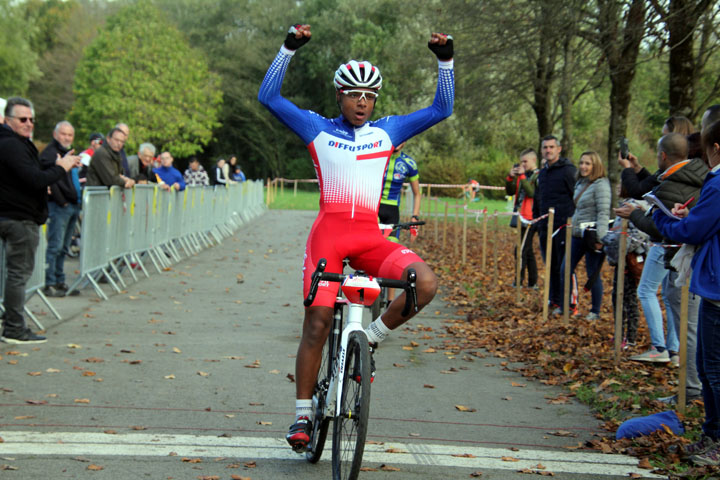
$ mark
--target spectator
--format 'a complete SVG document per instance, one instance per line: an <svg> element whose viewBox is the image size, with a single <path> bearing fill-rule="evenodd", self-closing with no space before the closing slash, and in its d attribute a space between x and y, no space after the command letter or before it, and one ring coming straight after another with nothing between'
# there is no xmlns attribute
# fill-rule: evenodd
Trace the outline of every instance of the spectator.
<svg viewBox="0 0 720 480"><path fill-rule="evenodd" d="M601 158L596 152L590 151L583 153L580 158L578 168L578 179L576 184L574 197L575 211L572 218L572 236L570 266L572 274L581 259L585 258L586 271L588 280L584 289L591 292L591 310L585 318L590 321L599 319L603 290L602 280L600 275L604 257L602 240L608 232L609 216L611 201L611 190ZM565 295L564 279L561 275L561 284L563 288L560 295ZM569 259L564 258L559 271L564 272L565 262ZM561 309L555 313L562 314Z"/></svg>
<svg viewBox="0 0 720 480"><path fill-rule="evenodd" d="M226 160L221 158L217 162L216 166L214 168L214 173L212 179L213 185L226 185L228 182L224 172L224 168L226 165Z"/></svg>
<svg viewBox="0 0 720 480"><path fill-rule="evenodd" d="M126 188L131 188L136 184L134 180L124 175L120 155L120 151L122 150L127 137L119 128L112 128L107 136L106 140L98 150L93 155L88 169L87 180L87 186L105 186L110 187L115 185Z"/></svg>
<svg viewBox="0 0 720 480"><path fill-rule="evenodd" d="M691 207L700 194L700 189L707 174L707 167L701 158L686 160L689 147L686 136L678 133L671 133L662 137L658 143L658 165L664 173L658 178L662 182L653 190L653 194L667 207L671 208L675 201L683 202L691 200ZM664 267L667 272L662 284L664 301L668 319L668 334L679 331L681 318L681 289L676 283L678 273L670 264L679 249L675 247L665 246L664 251ZM700 298L692 294L688 300L687 326L688 330L686 347L689 359L696 358L698 313ZM686 399L689 401L700 397L702 388L695 361L688 361L686 367ZM635 218L639 227L667 245L678 243L676 239L663 238L652 219L631 211L631 217ZM673 338L667 338L667 354L672 365L679 366L679 356L673 348ZM651 361L653 353L647 353L630 358L637 361ZM659 400L671 404L677 403L677 395L661 398ZM659 336L662 340L662 324L653 328L660 329ZM661 350L660 360L665 357ZM651 341L654 333L651 329Z"/></svg>
<svg viewBox="0 0 720 480"><path fill-rule="evenodd" d="M191 157L188 168L184 171L184 179L187 185L192 186L209 186L209 178L207 173L196 157Z"/></svg>
<svg viewBox="0 0 720 480"><path fill-rule="evenodd" d="M475 198L478 191L480 191L480 183L470 177L467 184L463 188L463 192L466 199L468 203L473 203L471 202L479 201L479 198Z"/></svg>
<svg viewBox="0 0 720 480"><path fill-rule="evenodd" d="M637 286L640 280L647 250L646 243L648 235L637 228L632 223L628 221L624 276L624 289L622 301L623 338L622 343L623 349L634 347L637 341L637 331L640 313L638 305ZM615 314L617 289L619 276L618 265L619 245L622 234L621 227L622 217L616 216L612 230L603 238L604 248L609 264L614 266L612 300ZM646 202L627 198L627 194L621 186L619 195L620 199L618 207L622 207L626 202L636 202L640 207L645 209L649 208Z"/></svg>
<svg viewBox="0 0 720 480"><path fill-rule="evenodd" d="M245 175L240 166L241 165L237 165L234 170L232 177L232 180L239 183L242 182L246 181L246 179Z"/></svg>
<svg viewBox="0 0 720 480"><path fill-rule="evenodd" d="M4 124L4 112L6 104L7 103L5 99L1 98L0 99L0 125L3 124Z"/></svg>
<svg viewBox="0 0 720 480"><path fill-rule="evenodd" d="M48 204L49 215L48 219L45 281L45 285L42 291L45 295L53 297L63 297L68 293L69 287L65 282L64 263L66 254L70 251L72 236L80 213L81 203L81 191L78 172L79 168L73 168L58 180L50 186L50 194ZM74 137L74 127L67 121L61 121L56 126L53 133L53 139L39 156L42 168L47 169L53 166L58 158L66 155L71 150Z"/></svg>
<svg viewBox="0 0 720 480"><path fill-rule="evenodd" d="M161 188L165 190L170 190L181 191L186 188L186 184L180 171L173 167L173 158L169 152L165 150L159 157L161 163L160 167L154 169L153 172L157 178Z"/></svg>
<svg viewBox="0 0 720 480"><path fill-rule="evenodd" d="M139 147L137 156L128 157L128 161L133 172L134 176L132 178L139 184L156 183L156 178L153 171L154 167L154 162L156 151L156 147L150 143L142 143Z"/></svg>
<svg viewBox="0 0 720 480"><path fill-rule="evenodd" d="M542 155L545 165L539 172L534 201L538 203L537 213L539 217L547 214L551 207L555 209L553 225L548 225L547 219L539 220L537 226L543 260L550 263L549 301L552 308L559 308L562 300L561 279L561 269L565 248L565 235L555 235L552 240L552 253L550 259L545 259L548 227L554 231L566 224L567 218L573 216L576 207L573 201L577 169L568 159L560 156L562 147L555 136L549 135L542 139Z"/></svg>
<svg viewBox="0 0 720 480"><path fill-rule="evenodd" d="M45 343L46 337L35 334L27 326L24 318L25 288L34 268L35 253L39 238L39 226L47 220L47 190L50 185L58 181L73 167L79 165L79 158L69 153L61 158L56 158L55 164L43 169L36 148L31 139L34 126L33 109L30 100L18 97L8 98L4 111L4 124L0 126L0 167L3 173L0 177L0 236L6 243L6 277L3 299L4 311L1 341L13 344Z"/></svg>
<svg viewBox="0 0 720 480"><path fill-rule="evenodd" d="M95 132L90 135L89 140L90 146L79 154L82 165L79 170L79 179L82 186L86 183L87 173L88 168L92 157L102 144L104 140L104 136L100 133Z"/></svg>
<svg viewBox="0 0 720 480"><path fill-rule="evenodd" d="M720 298L720 286L716 269L720 263L720 218L717 214L717 206L720 202L720 120L702 129L701 144L711 171L706 177L696 205L689 210L676 203L672 212L683 219L679 221L670 218L658 210L653 215L658 230L665 236L697 247L691 262L692 274L689 291L701 297L697 337L697 365L705 408L705 420L702 426L703 433L699 441L681 449L681 456L689 458L694 464L720 466L720 379Z"/></svg>
<svg viewBox="0 0 720 480"><path fill-rule="evenodd" d="M694 126L691 121L687 118L683 116L672 116L665 120L662 131L662 135L666 135L669 133L678 133L687 136L693 134L696 130Z"/></svg>
<svg viewBox="0 0 720 480"><path fill-rule="evenodd" d="M529 223L533 217L533 199L539 170L537 166L537 154L534 149L527 149L520 153L520 162L511 169L506 180L506 195L515 195L514 210L520 217L515 219L520 226L523 243L521 255L521 264L520 285L522 285L525 273L527 269L528 281L527 286L537 290L537 266L533 246L534 226Z"/></svg>
<svg viewBox="0 0 720 480"><path fill-rule="evenodd" d="M676 271L670 266L670 262L678 249L657 244L651 247L638 288L638 295L642 303L651 337L651 346L649 350L639 355L633 356L631 360L645 362L670 362L675 366L679 366L679 341L677 335L680 322L680 289L675 286ZM659 140L657 158L660 175L655 176L661 183L653 189L653 194L669 208L677 200L685 201L693 197L697 197L707 170L702 160L687 160L688 144L685 134L671 133L664 136ZM675 244L676 240L663 238L650 217L631 204L617 210L618 215L627 217L639 228L650 235L651 240L656 243ZM687 347L689 352L694 352L696 343L695 334L697 319L698 299L690 298L688 314L688 336ZM688 362L688 397L698 397L700 393L700 384L693 362ZM662 283L663 299L666 307L667 325L667 339L663 336L662 315L657 297L657 289Z"/></svg>
<svg viewBox="0 0 720 480"><path fill-rule="evenodd" d="M125 150L123 145L119 152L121 163L122 169L121 173L125 176L129 178L133 178ZM125 142L129 137L129 126L124 123L118 123L114 126L117 128L125 135Z"/></svg>
<svg viewBox="0 0 720 480"><path fill-rule="evenodd" d="M234 174L235 168L237 164L237 159L234 155L230 157L229 161L223 164L222 168L224 177L227 181L227 183L235 183L235 180L232 178Z"/></svg>

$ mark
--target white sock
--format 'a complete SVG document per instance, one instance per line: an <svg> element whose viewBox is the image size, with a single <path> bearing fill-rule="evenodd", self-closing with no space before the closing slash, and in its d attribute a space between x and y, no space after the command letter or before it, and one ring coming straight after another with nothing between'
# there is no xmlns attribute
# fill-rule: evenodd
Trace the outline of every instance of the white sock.
<svg viewBox="0 0 720 480"><path fill-rule="evenodd" d="M365 332L368 338L369 343L380 343L388 336L391 331L384 323L382 320L382 316L380 316L368 326Z"/></svg>
<svg viewBox="0 0 720 480"><path fill-rule="evenodd" d="M312 403L312 399L296 399L296 421L301 417L307 417L311 420L313 415Z"/></svg>

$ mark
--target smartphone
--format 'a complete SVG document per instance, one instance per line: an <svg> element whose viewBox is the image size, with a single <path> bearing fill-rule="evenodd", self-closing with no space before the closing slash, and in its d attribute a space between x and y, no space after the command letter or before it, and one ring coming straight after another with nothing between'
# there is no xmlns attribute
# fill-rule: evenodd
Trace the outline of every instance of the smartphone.
<svg viewBox="0 0 720 480"><path fill-rule="evenodd" d="M622 159L628 159L629 157L629 148L628 141L626 137L621 137L619 141L619 148L620 154Z"/></svg>

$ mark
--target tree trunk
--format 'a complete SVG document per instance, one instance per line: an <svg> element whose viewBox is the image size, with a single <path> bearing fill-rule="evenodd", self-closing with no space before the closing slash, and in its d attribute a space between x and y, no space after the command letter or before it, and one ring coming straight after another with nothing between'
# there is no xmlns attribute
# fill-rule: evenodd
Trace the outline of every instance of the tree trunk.
<svg viewBox="0 0 720 480"><path fill-rule="evenodd" d="M627 118L631 97L630 90L636 71L636 67L640 44L646 29L646 5L644 0L632 0L625 16L625 25L622 25L620 5L613 0L601 0L598 26L601 45L606 55L610 71L611 89L610 101L611 111L608 134L607 154L608 164L608 176L612 187L618 183L620 175L620 168L616 160L618 153L618 138L626 135L627 127ZM612 206L616 203L616 189L612 188L613 199Z"/></svg>
<svg viewBox="0 0 720 480"><path fill-rule="evenodd" d="M669 14L666 20L666 24L669 35L669 108L671 115L682 115L691 119L695 110L695 101L697 77L694 49L694 32L699 16L695 11L696 4L695 0L671 0L669 6Z"/></svg>

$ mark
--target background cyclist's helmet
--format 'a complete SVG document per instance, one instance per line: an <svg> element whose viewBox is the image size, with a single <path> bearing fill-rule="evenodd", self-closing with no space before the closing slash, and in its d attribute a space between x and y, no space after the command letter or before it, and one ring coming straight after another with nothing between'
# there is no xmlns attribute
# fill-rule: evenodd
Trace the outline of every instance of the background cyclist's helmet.
<svg viewBox="0 0 720 480"><path fill-rule="evenodd" d="M378 90L382 87L382 77L378 68L374 66L368 61L359 61L352 60L347 63L342 65L336 70L334 78L334 84L337 89L368 88Z"/></svg>

